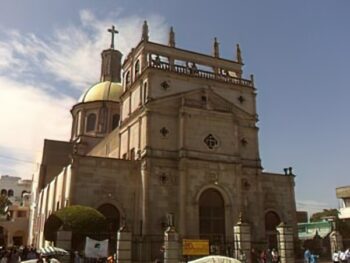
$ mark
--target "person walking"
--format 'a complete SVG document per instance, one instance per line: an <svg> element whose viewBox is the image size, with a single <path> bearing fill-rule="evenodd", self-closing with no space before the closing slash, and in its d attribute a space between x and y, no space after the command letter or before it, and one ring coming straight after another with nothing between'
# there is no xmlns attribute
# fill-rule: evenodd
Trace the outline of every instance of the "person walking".
<svg viewBox="0 0 350 263"><path fill-rule="evenodd" d="M340 251L334 251L333 255L332 256L332 261L335 263L339 263L340 259L339 257L340 253Z"/></svg>
<svg viewBox="0 0 350 263"><path fill-rule="evenodd" d="M310 259L311 253L309 249L306 249L304 253L304 263L310 263Z"/></svg>

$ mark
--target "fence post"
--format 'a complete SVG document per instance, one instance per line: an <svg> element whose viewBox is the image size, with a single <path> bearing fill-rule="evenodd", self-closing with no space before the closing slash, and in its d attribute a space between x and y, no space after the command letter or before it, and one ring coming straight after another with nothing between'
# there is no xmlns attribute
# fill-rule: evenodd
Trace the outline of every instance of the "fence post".
<svg viewBox="0 0 350 263"><path fill-rule="evenodd" d="M117 244L116 259L117 263L131 263L132 234L131 233L126 226L127 225L123 225L118 231L117 240Z"/></svg>
<svg viewBox="0 0 350 263"><path fill-rule="evenodd" d="M179 256L179 236L177 232L176 231L174 226L169 226L164 233L164 263L177 263L180 261Z"/></svg>
<svg viewBox="0 0 350 263"><path fill-rule="evenodd" d="M277 226L278 236L278 247L280 258L280 262L283 263L293 263L295 262L294 253L294 247L293 230L291 226L284 224L286 223L281 222L281 224Z"/></svg>
<svg viewBox="0 0 350 263"><path fill-rule="evenodd" d="M251 232L250 225L247 223L243 221L242 216L241 214L239 220L237 223L234 227L234 241L235 253L235 257L244 263L244 262L251 263Z"/></svg>

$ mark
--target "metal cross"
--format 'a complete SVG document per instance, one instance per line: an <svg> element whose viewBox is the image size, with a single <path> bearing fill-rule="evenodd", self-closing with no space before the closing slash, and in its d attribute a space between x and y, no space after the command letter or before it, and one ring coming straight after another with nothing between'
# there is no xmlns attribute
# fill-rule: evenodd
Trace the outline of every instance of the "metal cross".
<svg viewBox="0 0 350 263"><path fill-rule="evenodd" d="M114 35L115 33L119 33L116 29L115 31L115 27L113 24L111 29L107 29L109 30L107 31L111 33L111 49L114 49Z"/></svg>

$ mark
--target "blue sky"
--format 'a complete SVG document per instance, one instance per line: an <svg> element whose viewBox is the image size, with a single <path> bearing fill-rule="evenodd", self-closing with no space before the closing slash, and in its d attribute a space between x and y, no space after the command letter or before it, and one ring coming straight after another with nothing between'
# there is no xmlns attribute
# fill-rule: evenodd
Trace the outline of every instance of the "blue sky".
<svg viewBox="0 0 350 263"><path fill-rule="evenodd" d="M335 187L349 184L347 161L350 155L349 124L349 102L350 88L348 84L350 53L350 36L348 32L350 1L300 0L287 1L273 0L242 0L210 1L180 0L174 1L162 0L126 1L108 0L94 1L0 0L0 114L3 120L0 131L0 174L7 174L30 178L37 158L41 154L43 138L67 140L70 132L70 117L69 110L84 90L99 79L100 51L109 46L109 37L105 29L114 23L120 32L116 39L117 47L125 54L139 41L143 19L149 21L151 41L166 42L168 28L174 25L177 47L210 54L214 36L219 40L221 57L233 59L235 43L240 43L245 64L244 73L246 79L253 72L258 93L259 133L261 160L266 171L281 172L284 167L292 166L296 175L296 195L298 207L314 211L329 207L337 207Z"/></svg>

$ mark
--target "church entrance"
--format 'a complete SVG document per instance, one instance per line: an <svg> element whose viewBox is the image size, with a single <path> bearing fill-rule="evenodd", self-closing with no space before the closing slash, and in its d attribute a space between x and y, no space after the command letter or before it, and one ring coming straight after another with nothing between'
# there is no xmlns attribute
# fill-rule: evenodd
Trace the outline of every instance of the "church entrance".
<svg viewBox="0 0 350 263"><path fill-rule="evenodd" d="M220 253L221 247L225 242L225 210L224 201L220 192L214 189L208 189L203 192L200 197L199 202L199 231L201 239L208 239L210 242L210 249L212 254L216 254Z"/></svg>
<svg viewBox="0 0 350 263"><path fill-rule="evenodd" d="M96 209L100 212L105 216L107 223L107 231L108 231L107 235L109 239L109 252L110 254L115 252L116 250L116 234L119 229L120 225L120 215L119 211L114 205L110 204L104 204Z"/></svg>
<svg viewBox="0 0 350 263"><path fill-rule="evenodd" d="M281 222L280 218L275 212L271 211L270 211L265 214L265 225L266 237L268 248L272 249L275 248L277 249L278 243L278 239L277 237L278 233L276 228Z"/></svg>

